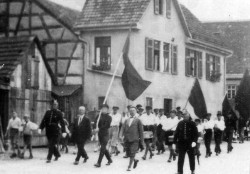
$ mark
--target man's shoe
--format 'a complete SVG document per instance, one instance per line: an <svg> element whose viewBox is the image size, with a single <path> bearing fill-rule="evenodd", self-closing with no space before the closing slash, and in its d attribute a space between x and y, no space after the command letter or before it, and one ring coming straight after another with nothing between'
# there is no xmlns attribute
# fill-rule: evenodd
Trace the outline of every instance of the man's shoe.
<svg viewBox="0 0 250 174"><path fill-rule="evenodd" d="M126 155L124 156L122 157L124 158L128 158L128 156Z"/></svg>
<svg viewBox="0 0 250 174"><path fill-rule="evenodd" d="M46 163L51 163L51 160L47 160Z"/></svg>
<svg viewBox="0 0 250 174"><path fill-rule="evenodd" d="M102 167L100 166L102 165L98 163L97 162L94 166L98 168Z"/></svg>
<svg viewBox="0 0 250 174"><path fill-rule="evenodd" d="M24 159L24 153L21 153L19 157L19 158Z"/></svg>
<svg viewBox="0 0 250 174"><path fill-rule="evenodd" d="M143 156L142 159L145 160L146 160L146 156Z"/></svg>
<svg viewBox="0 0 250 174"><path fill-rule="evenodd" d="M149 159L153 159L151 158L155 155L153 153L151 154L150 155Z"/></svg>
<svg viewBox="0 0 250 174"><path fill-rule="evenodd" d="M131 168L128 168L127 171L131 171Z"/></svg>
<svg viewBox="0 0 250 174"><path fill-rule="evenodd" d="M137 167L139 160L134 160L134 163L133 168L135 169Z"/></svg>
<svg viewBox="0 0 250 174"><path fill-rule="evenodd" d="M191 174L195 174L195 172L193 171L191 171Z"/></svg>
<svg viewBox="0 0 250 174"><path fill-rule="evenodd" d="M116 151L115 156L118 156L120 152L121 151Z"/></svg>
<svg viewBox="0 0 250 174"><path fill-rule="evenodd" d="M10 156L10 158L14 158L18 156L16 155L18 154L14 153Z"/></svg>
<svg viewBox="0 0 250 174"><path fill-rule="evenodd" d="M88 155L86 158L85 156L83 163L86 163L89 158Z"/></svg>
<svg viewBox="0 0 250 174"><path fill-rule="evenodd" d="M166 162L171 163L171 159L170 159Z"/></svg>
<svg viewBox="0 0 250 174"><path fill-rule="evenodd" d="M33 155L31 154L29 157L29 159L33 159Z"/></svg>
<svg viewBox="0 0 250 174"><path fill-rule="evenodd" d="M110 159L106 165L108 166L112 164L110 163L114 162L111 160Z"/></svg>
<svg viewBox="0 0 250 174"><path fill-rule="evenodd" d="M79 161L76 161L72 164L77 165L79 164Z"/></svg>

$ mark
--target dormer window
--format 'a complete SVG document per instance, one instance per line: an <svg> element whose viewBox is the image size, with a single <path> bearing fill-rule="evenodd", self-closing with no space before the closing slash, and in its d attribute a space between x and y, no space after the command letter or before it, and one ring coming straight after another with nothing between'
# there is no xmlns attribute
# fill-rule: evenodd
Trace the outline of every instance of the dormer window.
<svg viewBox="0 0 250 174"><path fill-rule="evenodd" d="M163 13L163 0L154 0L154 13L157 15L162 15Z"/></svg>

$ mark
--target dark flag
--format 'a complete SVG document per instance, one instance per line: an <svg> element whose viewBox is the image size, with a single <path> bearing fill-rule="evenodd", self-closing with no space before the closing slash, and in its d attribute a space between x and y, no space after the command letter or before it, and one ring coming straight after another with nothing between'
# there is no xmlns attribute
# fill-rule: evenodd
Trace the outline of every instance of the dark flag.
<svg viewBox="0 0 250 174"><path fill-rule="evenodd" d="M134 100L140 96L151 83L151 82L143 80L142 78L134 67L130 61L128 56L129 50L130 40L130 36L128 35L126 42L123 49L123 57L125 68L122 75L122 84L126 95L128 99L133 101Z"/></svg>
<svg viewBox="0 0 250 174"><path fill-rule="evenodd" d="M231 110L232 113L233 110L229 101L227 95L226 95L223 101L222 106L222 114L223 116L227 116Z"/></svg>
<svg viewBox="0 0 250 174"><path fill-rule="evenodd" d="M246 70L242 80L238 88L235 99L235 109L238 110L240 115L246 120L249 118L250 112L250 79L249 72L250 71Z"/></svg>
<svg viewBox="0 0 250 174"><path fill-rule="evenodd" d="M189 100L189 102L192 106L197 117L198 116L199 118L203 118L205 117L207 113L207 109L205 101L198 79L196 79L194 85L192 89L188 100Z"/></svg>

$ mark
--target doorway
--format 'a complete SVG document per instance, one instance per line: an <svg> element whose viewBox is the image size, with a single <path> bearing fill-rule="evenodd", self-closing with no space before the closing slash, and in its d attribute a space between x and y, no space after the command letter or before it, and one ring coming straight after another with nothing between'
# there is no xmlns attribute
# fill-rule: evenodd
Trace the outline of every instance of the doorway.
<svg viewBox="0 0 250 174"><path fill-rule="evenodd" d="M9 120L8 116L9 116L8 112L9 100L9 91L7 90L0 89L0 115L2 128L4 133L6 132L7 125L8 123L8 118Z"/></svg>
<svg viewBox="0 0 250 174"><path fill-rule="evenodd" d="M165 114L164 112L165 115L169 114L172 109L172 103L173 103L172 99L164 99L164 110Z"/></svg>

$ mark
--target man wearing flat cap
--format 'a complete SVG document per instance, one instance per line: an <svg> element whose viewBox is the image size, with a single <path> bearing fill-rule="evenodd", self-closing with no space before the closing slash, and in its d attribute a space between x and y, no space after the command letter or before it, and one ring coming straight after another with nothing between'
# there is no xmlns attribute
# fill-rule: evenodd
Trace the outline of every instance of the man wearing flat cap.
<svg viewBox="0 0 250 174"><path fill-rule="evenodd" d="M97 167L101 167L101 163L104 156L105 155L108 161L109 162L105 165L109 165L113 162L112 161L111 157L106 147L108 143L109 139L109 129L112 121L112 117L108 114L109 107L107 104L103 104L102 107L100 117L101 118L97 117L97 118L94 125L94 130L95 128L98 133L98 136L101 147L99 156L98 161L94 166Z"/></svg>
<svg viewBox="0 0 250 174"><path fill-rule="evenodd" d="M58 103L55 99L52 103L52 108L46 112L38 130L38 133L41 134L41 130L46 129L46 134L48 141L48 147L49 149L47 157L47 163L50 163L53 155L55 156L55 161L57 161L60 156L61 156L58 150L58 149L57 145L59 140L60 134L60 129L59 125L61 126L62 134L63 137L66 137L65 126L65 124L63 118L62 113L58 108Z"/></svg>

